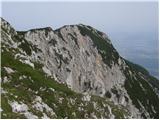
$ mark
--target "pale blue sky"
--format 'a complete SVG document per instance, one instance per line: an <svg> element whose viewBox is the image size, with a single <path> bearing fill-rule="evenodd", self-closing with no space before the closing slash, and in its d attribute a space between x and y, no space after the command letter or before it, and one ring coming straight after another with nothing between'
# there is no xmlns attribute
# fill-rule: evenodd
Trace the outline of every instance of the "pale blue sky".
<svg viewBox="0 0 160 120"><path fill-rule="evenodd" d="M106 33L111 39L113 44L122 56L130 60L140 64L150 69L147 65L151 64L154 70L158 73L158 2L124 2L119 2L2 2L2 17L8 21L17 30L26 30L30 29L35 28L50 26L54 29L56 29L64 25L73 24L77 24L81 23L89 25L94 27ZM154 58L153 62L154 68L150 61L149 62L150 58ZM143 64L143 60L148 60L148 63Z"/></svg>
<svg viewBox="0 0 160 120"><path fill-rule="evenodd" d="M118 31L149 31L154 30L154 31L158 29L158 2L3 2L2 5L2 16L6 19L19 30L24 30L36 27L51 26L54 28L57 28L62 26L66 24L76 24L81 23L90 25L95 27L107 33L111 31L117 32Z"/></svg>

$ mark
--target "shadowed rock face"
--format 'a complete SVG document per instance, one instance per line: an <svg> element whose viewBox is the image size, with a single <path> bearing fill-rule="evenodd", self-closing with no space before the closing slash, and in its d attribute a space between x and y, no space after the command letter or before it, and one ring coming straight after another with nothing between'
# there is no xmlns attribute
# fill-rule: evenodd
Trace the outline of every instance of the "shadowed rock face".
<svg viewBox="0 0 160 120"><path fill-rule="evenodd" d="M110 99L114 104L121 105L127 109L130 113L130 118L158 118L158 87L155 87L156 80L148 74L145 69L126 60L121 57L115 49L112 44L107 35L89 26L83 25L68 25L53 31L51 27L30 30L22 32L18 32L13 29L6 20L1 19L1 24L3 33L2 36L2 52L12 48L19 50L13 52L16 59L17 59L23 63L28 64L34 69L36 69L35 63L38 63L42 65L41 69L45 73L50 77L55 79L57 82L65 84L74 91L79 93L100 96L106 99Z"/></svg>

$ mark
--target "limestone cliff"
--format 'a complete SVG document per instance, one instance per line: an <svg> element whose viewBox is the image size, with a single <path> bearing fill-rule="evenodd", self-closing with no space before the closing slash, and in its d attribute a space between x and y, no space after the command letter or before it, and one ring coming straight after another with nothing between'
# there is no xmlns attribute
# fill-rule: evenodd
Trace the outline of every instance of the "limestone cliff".
<svg viewBox="0 0 160 120"><path fill-rule="evenodd" d="M159 113L158 102L158 86L154 85L158 83L158 81L150 75L145 69L140 66L130 62L121 57L113 46L110 40L106 34L86 25L78 24L80 25L67 25L55 30L49 27L29 30L27 31L16 31L8 22L1 18L1 34L2 42L1 40L2 56L2 86L4 93L14 92L7 86L13 78L12 74L16 73L16 71L21 72L21 70L16 70L18 66L13 67L12 64L3 63L3 59L5 59L6 53L13 57L13 59L25 65L29 65L31 69L41 71L45 77L44 79L51 79L59 86L61 85L72 91L76 94L81 94L83 97L75 99L81 99L81 103L88 101L93 105L93 109L96 110L96 101L92 100L93 96L99 99L103 99L100 103L105 105L100 107L104 111L104 115L100 115L88 112L90 110L82 110L84 114L83 118L116 118L112 107L107 103L102 103L105 101L110 101L118 108L124 110L123 117L118 118L158 118ZM46 107L46 114L50 114L50 118L58 118L56 113L55 106L50 106L55 102L44 103L44 96L36 95L38 103L35 101L30 101L36 104L41 103L41 107ZM14 105L22 105L25 109L30 109L28 103L24 104L26 99L21 99L23 102L16 103L15 99L11 99L9 103L12 108L12 112L14 112ZM67 94L64 99L62 96L58 98L63 103L63 99L68 100L68 104L77 101L70 98ZM36 74L30 77L23 73L18 77L26 80L31 79L34 81L34 77ZM64 118L66 117L71 118L74 116L76 118L81 118L74 112L72 117L66 114L58 116ZM35 113L25 112L24 115L40 118ZM52 95L49 99L55 98L56 94L59 94L57 89L57 93ZM29 89L33 90L32 85L28 84ZM17 81L16 86L20 85L22 83ZM31 84L40 85L36 81ZM40 93L40 88L34 91ZM76 107L74 111L78 109L86 109ZM38 111L42 112L39 106ZM119 112L117 108L117 113ZM43 87L47 87L47 85ZM17 95L18 97L22 97Z"/></svg>

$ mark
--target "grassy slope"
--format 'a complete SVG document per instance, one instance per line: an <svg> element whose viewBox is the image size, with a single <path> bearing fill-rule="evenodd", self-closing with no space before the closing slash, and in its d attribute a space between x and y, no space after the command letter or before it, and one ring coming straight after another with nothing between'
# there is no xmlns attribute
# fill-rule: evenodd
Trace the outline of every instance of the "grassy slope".
<svg viewBox="0 0 160 120"><path fill-rule="evenodd" d="M103 102L107 105L111 106L113 114L114 114L116 118L124 118L124 114L126 115L128 114L124 109L114 105L113 103L108 101L103 98L92 96L90 102L82 101L82 95L74 92L69 89L66 85L57 83L55 80L48 77L43 73L39 67L35 69L34 69L28 65L24 64L13 58L12 54L8 52L3 52L2 55L2 68L5 67L3 66L9 67L16 71L16 72L9 75L8 75L4 69L2 69L2 79L5 76L11 77L10 78L9 82L5 83L2 82L2 86L4 90L8 92L9 93L3 94L2 95L2 118L25 118L24 114L16 113L12 112L11 106L8 104L8 100L13 101L21 101L29 106L29 111L36 115L40 118L42 116L42 112L35 110L32 106L32 102L35 98L35 96L40 96L47 105L51 107L56 114L58 116L55 118L66 118L64 117L73 118L84 118L85 114L88 113L88 117L91 118L91 113L95 113L95 115L100 119L101 115L107 118L109 118L109 112L107 107L103 107ZM94 109L92 101L93 102L97 102L99 109L102 108L104 109L100 111ZM20 75L21 76L24 75L28 76L27 78L19 80ZM77 108L81 106L84 110L80 113ZM76 104L72 105L70 99L74 99ZM62 102L62 105L59 101L59 98L64 98ZM46 113L49 117L53 118L56 116L51 116L46 111ZM55 90L55 92L51 92L50 88L56 89ZM41 88L46 89L43 91L40 89ZM54 104L59 107L55 108ZM76 116L73 115L74 111L76 115ZM83 104L83 106L80 105Z"/></svg>
<svg viewBox="0 0 160 120"><path fill-rule="evenodd" d="M128 93L136 107L140 109L141 107L139 103L138 104L138 100L142 103L145 108L149 113L152 119L153 118L159 118L159 98L155 93L153 89L148 83L149 82L154 85L153 86L158 87L153 84L156 83L158 80L149 75L148 71L142 67L138 65L132 63L126 60L125 60L129 67L129 69L126 69L124 72L127 78L127 80L125 82L125 87ZM137 81L133 76L129 75L129 70L134 71L137 79ZM137 73L141 72L145 78L143 78ZM153 112L151 106L154 106L156 113ZM142 87L146 90L144 92L141 87L140 84L144 86ZM145 119L147 116L146 117L143 113L142 115ZM147 102L147 101L149 101L148 105ZM151 83L152 82L154 83Z"/></svg>

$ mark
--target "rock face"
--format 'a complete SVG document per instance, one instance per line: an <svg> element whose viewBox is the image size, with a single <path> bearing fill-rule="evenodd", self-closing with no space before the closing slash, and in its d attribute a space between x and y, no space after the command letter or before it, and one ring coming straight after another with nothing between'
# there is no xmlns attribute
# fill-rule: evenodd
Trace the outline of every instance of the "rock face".
<svg viewBox="0 0 160 120"><path fill-rule="evenodd" d="M6 54L7 52L11 52L15 59L19 61L24 64L27 64L32 67L32 69L39 69L45 73L47 77L52 78L56 81L61 84L65 84L72 90L77 93L84 94L81 101L90 101L90 95L95 95L107 100L112 101L116 105L124 107L128 111L128 115L123 118L158 118L159 114L159 102L158 92L159 86L157 86L158 80L149 75L149 74L145 69L138 65L132 63L128 61L121 57L113 46L110 40L107 35L89 26L83 25L82 24L76 25L68 25L63 27L56 30L53 30L49 27L24 31L17 31L12 28L10 24L3 19L1 19L2 54ZM104 116L97 116L93 113L91 113L89 118L114 118L115 114L106 117ZM53 111L51 107L52 114L51 118L56 118L56 115ZM110 107L106 105L110 115L112 111ZM2 77L3 82L6 76ZM88 118L85 114L83 118ZM75 112L73 116L77 117ZM9 66L4 66L2 67L6 68ZM37 68L37 63L39 66Z"/></svg>

